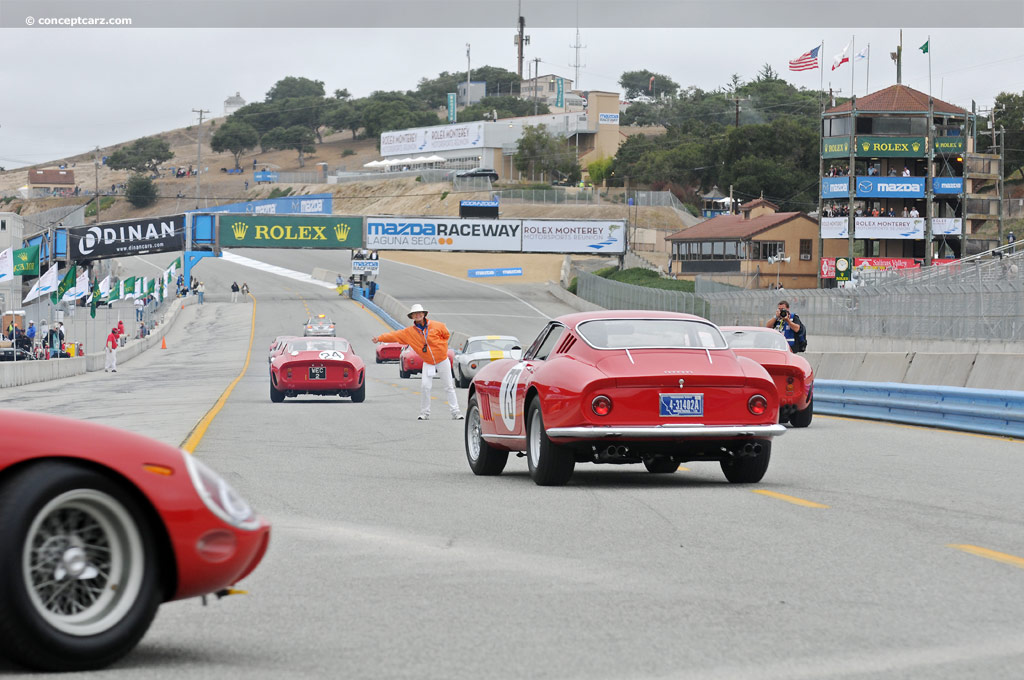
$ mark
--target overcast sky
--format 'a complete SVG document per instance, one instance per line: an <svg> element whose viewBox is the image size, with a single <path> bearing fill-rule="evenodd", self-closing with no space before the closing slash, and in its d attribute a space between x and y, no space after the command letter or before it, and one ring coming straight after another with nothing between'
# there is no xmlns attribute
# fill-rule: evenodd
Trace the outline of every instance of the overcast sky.
<svg viewBox="0 0 1024 680"><path fill-rule="evenodd" d="M237 91L248 102L259 101L276 81L288 75L323 80L328 93L343 87L359 98L375 90L412 90L421 78L466 69L466 43L470 43L472 66L491 65L515 71L514 0L492 0L509 11L508 28L195 28L56 29L0 28L0 62L4 65L0 103L0 164L8 169L52 160L194 123L193 108L223 115L223 100ZM787 62L824 41L824 80L846 96L851 92L851 66L830 70L832 60L855 35L855 51L871 46L871 63L857 62L853 90L860 96L895 83L896 68L888 56L899 40L899 28L848 29L828 28L580 28L579 88L619 91L618 79L624 71L645 68L668 75L681 85L711 90L727 84L734 73L748 81L768 62L791 84L817 89L822 71L789 72ZM1024 91L1024 31L1020 28L904 28L904 84L928 92L928 57L917 48L931 36L933 95L963 107L990 107L997 93ZM574 78L576 28L532 28L527 15L527 59L541 58L540 72Z"/></svg>

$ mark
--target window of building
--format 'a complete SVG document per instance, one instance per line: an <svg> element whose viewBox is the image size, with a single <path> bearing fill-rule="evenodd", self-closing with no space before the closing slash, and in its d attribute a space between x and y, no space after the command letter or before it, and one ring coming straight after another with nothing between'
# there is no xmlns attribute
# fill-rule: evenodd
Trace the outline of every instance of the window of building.
<svg viewBox="0 0 1024 680"><path fill-rule="evenodd" d="M555 90L556 83L554 81L550 81L549 84L549 92L554 92Z"/></svg>
<svg viewBox="0 0 1024 680"><path fill-rule="evenodd" d="M800 239L800 260L812 260L812 239Z"/></svg>
<svg viewBox="0 0 1024 680"><path fill-rule="evenodd" d="M764 260L770 257L777 257L785 252L785 241L751 241L751 251L752 259Z"/></svg>
<svg viewBox="0 0 1024 680"><path fill-rule="evenodd" d="M825 137L836 136L849 136L850 132L850 117L836 118L826 119L823 123L824 127L823 132Z"/></svg>
<svg viewBox="0 0 1024 680"><path fill-rule="evenodd" d="M6 231L7 227L6 222L6 220L0 220L0 231Z"/></svg>

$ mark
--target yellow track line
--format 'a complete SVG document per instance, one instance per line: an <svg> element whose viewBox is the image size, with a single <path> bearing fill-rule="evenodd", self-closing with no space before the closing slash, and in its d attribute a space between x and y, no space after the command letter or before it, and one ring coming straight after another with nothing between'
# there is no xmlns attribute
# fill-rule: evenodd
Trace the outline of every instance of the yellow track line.
<svg viewBox="0 0 1024 680"><path fill-rule="evenodd" d="M205 415L193 429L182 443L181 448L191 454L195 451L213 420L223 407L234 388L246 372L250 362L255 329L256 299L250 292L249 296L253 299L253 307L249 343L243 368L239 374L228 386L215 404Z"/></svg>
<svg viewBox="0 0 1024 680"><path fill-rule="evenodd" d="M778 499L797 505L814 508L829 508L829 506L788 495L766 490L753 490L754 493Z"/></svg>
<svg viewBox="0 0 1024 680"><path fill-rule="evenodd" d="M977 556L1000 562L1024 569L1024 558L983 548L977 546L966 544L950 544L946 546L955 549Z"/></svg>

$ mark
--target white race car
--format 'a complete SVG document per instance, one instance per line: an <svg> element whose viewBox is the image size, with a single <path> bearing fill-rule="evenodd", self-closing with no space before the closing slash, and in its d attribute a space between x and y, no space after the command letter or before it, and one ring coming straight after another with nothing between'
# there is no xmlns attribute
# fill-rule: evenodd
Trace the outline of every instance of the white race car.
<svg viewBox="0 0 1024 680"><path fill-rule="evenodd" d="M458 386L466 388L480 369L493 361L512 357L511 348L522 348L519 341L515 336L493 335L469 337L460 349L456 350L453 365L455 380Z"/></svg>

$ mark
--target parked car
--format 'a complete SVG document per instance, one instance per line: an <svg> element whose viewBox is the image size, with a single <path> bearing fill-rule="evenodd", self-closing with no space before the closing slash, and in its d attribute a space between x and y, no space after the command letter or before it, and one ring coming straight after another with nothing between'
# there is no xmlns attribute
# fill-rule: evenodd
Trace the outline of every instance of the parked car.
<svg viewBox="0 0 1024 680"><path fill-rule="evenodd" d="M756 361L766 369L776 384L780 402L779 423L789 423L796 427L808 427L813 417L813 392L814 372L809 362L803 356L791 352L785 336L773 329L761 327L730 326L721 328L729 344L738 355L747 357Z"/></svg>
<svg viewBox="0 0 1024 680"><path fill-rule="evenodd" d="M146 633L161 603L199 596L232 594L231 587L252 572L262 559L269 542L270 527L228 483L201 460L172 446L107 426L37 413L0 410L3 444L0 455L0 654L22 665L44 671L84 671L108 666L132 650Z"/></svg>
<svg viewBox="0 0 1024 680"><path fill-rule="evenodd" d="M492 168L479 167L474 169L458 171L456 174L457 177L464 178L480 177L490 179L491 183L498 180L498 173Z"/></svg>
<svg viewBox="0 0 1024 680"><path fill-rule="evenodd" d="M403 346L399 358L400 377L403 379L422 372L423 362L422 358L408 346ZM454 365L455 352L450 347L447 351L449 361Z"/></svg>
<svg viewBox="0 0 1024 680"><path fill-rule="evenodd" d="M519 340L513 336L487 335L488 336L470 336L454 354L453 369L456 382L459 387L466 388L472 379L481 368L493 361L512 358L512 349L517 348L522 351Z"/></svg>
<svg viewBox="0 0 1024 680"><path fill-rule="evenodd" d="M751 359L736 355L715 325L694 315L648 311L602 311L571 314L550 321L521 358L495 361L482 368L470 385L465 431L466 457L475 475L497 475L505 468L509 451L525 451L531 476L537 485L562 485L569 481L576 463L643 463L651 473L673 473L685 461L716 461L730 483L756 483L762 479L770 460L773 438L787 431L778 421L778 393L768 371Z"/></svg>
<svg viewBox="0 0 1024 680"><path fill-rule="evenodd" d="M292 338L287 340L281 350L273 356L270 365L270 400L278 404L288 397L309 395L351 397L353 402L363 402L365 398L365 368L363 362L345 338Z"/></svg>
<svg viewBox="0 0 1024 680"><path fill-rule="evenodd" d="M18 361L35 360L36 356L32 353L21 348L16 350L12 347L6 347L4 348L0 348L0 362L7 361Z"/></svg>

